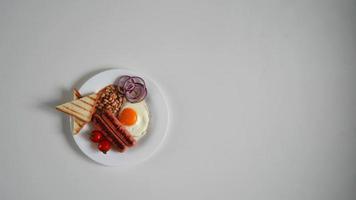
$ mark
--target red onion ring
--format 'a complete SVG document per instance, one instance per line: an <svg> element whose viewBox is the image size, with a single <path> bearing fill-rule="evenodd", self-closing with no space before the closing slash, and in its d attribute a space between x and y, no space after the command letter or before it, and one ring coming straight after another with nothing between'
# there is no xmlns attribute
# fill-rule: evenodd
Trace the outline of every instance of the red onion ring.
<svg viewBox="0 0 356 200"><path fill-rule="evenodd" d="M126 90L125 95L128 101L132 103L136 103L142 101L147 95L147 91L146 87L142 84L138 83L136 83L134 89L130 91L127 91Z"/></svg>
<svg viewBox="0 0 356 200"><path fill-rule="evenodd" d="M143 100L147 95L147 88L146 88L144 80L142 78L135 76L129 77L131 76L126 75L119 77L114 83L117 87L118 89L120 94L124 95L129 102L133 103L137 103Z"/></svg>
<svg viewBox="0 0 356 200"><path fill-rule="evenodd" d="M145 82L144 81L141 77L133 76L132 75L131 80L135 83L139 83L145 86Z"/></svg>
<svg viewBox="0 0 356 200"><path fill-rule="evenodd" d="M131 76L125 75L120 77L115 81L114 85L116 85L120 93L123 94L125 93L124 86L126 82L126 81L130 79L130 77Z"/></svg>
<svg viewBox="0 0 356 200"><path fill-rule="evenodd" d="M129 78L125 83L123 87L125 91L132 91L135 87L135 83L132 78Z"/></svg>

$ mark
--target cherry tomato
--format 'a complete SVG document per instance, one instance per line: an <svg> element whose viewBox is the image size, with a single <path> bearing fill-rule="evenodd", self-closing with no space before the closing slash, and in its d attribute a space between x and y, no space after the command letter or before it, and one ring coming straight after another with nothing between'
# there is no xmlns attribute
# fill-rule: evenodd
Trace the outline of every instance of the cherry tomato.
<svg viewBox="0 0 356 200"><path fill-rule="evenodd" d="M103 140L99 142L98 147L98 149L104 153L104 154L111 149L111 144L108 140L104 139Z"/></svg>
<svg viewBox="0 0 356 200"><path fill-rule="evenodd" d="M101 131L97 130L93 130L95 131L92 131L92 136L91 134L90 140L95 143L99 142L103 139L103 135Z"/></svg>

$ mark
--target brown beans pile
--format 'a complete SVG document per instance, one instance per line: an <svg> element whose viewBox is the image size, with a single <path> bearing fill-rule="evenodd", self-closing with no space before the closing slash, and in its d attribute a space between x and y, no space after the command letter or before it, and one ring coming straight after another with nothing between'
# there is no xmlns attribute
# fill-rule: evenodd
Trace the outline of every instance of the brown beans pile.
<svg viewBox="0 0 356 200"><path fill-rule="evenodd" d="M115 115L119 112L121 105L123 104L124 98L123 96L119 95L117 88L113 85L110 85L106 87L99 92L99 98L96 106L97 112L101 113L105 111L109 111Z"/></svg>

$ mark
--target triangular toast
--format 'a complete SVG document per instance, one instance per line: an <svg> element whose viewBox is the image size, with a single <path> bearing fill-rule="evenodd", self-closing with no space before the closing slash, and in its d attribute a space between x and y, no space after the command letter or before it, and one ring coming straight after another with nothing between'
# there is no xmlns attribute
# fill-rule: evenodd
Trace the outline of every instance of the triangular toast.
<svg viewBox="0 0 356 200"><path fill-rule="evenodd" d="M57 110L61 111L70 115L84 122L90 122L92 117L92 115L95 111L95 107L97 99L98 94L92 94L87 96L62 104L56 107Z"/></svg>
<svg viewBox="0 0 356 200"><path fill-rule="evenodd" d="M79 133L82 128L86 125L86 122L83 121L75 117L72 117L73 124L72 133L75 134ZM73 91L73 99L76 100L82 97L78 90L74 88Z"/></svg>

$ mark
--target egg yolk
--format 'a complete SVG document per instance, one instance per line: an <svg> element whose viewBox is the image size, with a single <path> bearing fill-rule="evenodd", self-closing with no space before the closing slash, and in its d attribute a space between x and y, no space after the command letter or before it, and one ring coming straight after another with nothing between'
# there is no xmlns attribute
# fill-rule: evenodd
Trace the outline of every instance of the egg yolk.
<svg viewBox="0 0 356 200"><path fill-rule="evenodd" d="M131 108L126 108L124 109L123 109L119 116L119 118L118 118L120 122L124 125L130 126L131 125L135 124L135 123L137 120L137 115L135 110Z"/></svg>

